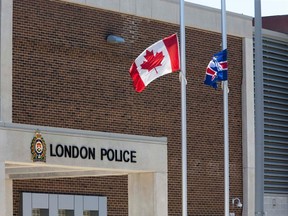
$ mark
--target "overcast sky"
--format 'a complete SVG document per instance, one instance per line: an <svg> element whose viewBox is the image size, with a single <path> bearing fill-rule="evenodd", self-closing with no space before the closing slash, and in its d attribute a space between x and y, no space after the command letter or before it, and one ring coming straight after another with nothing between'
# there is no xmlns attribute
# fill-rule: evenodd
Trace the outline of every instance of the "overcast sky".
<svg viewBox="0 0 288 216"><path fill-rule="evenodd" d="M262 16L281 15L285 14L288 15L288 0L261 0L261 10ZM253 17L254 17L254 0L226 0L226 10L246 15ZM221 0L185 0L187 1L202 5L203 5L216 8L221 8Z"/></svg>

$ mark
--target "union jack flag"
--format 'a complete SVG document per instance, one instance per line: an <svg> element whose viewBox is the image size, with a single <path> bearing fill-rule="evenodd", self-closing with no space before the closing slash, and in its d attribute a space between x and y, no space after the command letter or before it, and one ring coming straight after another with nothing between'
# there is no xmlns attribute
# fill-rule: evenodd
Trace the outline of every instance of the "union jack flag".
<svg viewBox="0 0 288 216"><path fill-rule="evenodd" d="M224 81L228 79L228 72L227 53L227 49L225 49L213 55L213 57L209 63L206 69L206 74L204 84L209 85L217 89L217 82L220 81Z"/></svg>

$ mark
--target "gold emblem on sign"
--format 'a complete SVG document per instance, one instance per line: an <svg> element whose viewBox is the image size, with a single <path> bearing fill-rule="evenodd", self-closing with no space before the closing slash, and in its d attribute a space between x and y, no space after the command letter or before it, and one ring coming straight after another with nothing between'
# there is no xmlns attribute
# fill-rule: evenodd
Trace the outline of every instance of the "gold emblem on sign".
<svg viewBox="0 0 288 216"><path fill-rule="evenodd" d="M37 130L36 132L35 130L35 135L32 140L31 145L31 158L33 161L34 162L46 162L46 144L39 130Z"/></svg>

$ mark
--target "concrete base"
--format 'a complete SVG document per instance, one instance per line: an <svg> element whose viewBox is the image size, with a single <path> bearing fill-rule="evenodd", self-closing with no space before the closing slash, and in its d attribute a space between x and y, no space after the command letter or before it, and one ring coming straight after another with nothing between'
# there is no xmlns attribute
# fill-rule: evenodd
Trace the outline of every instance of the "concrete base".
<svg viewBox="0 0 288 216"><path fill-rule="evenodd" d="M288 195L284 194L265 194L264 197L264 206L265 216L287 216L288 214Z"/></svg>

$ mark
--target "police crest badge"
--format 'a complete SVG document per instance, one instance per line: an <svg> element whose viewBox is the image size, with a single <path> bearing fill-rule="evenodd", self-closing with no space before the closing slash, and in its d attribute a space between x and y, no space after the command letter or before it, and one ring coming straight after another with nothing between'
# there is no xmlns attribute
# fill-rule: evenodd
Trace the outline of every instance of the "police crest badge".
<svg viewBox="0 0 288 216"><path fill-rule="evenodd" d="M36 132L35 130L35 135L32 140L31 145L31 158L33 161L34 162L46 162L46 144L39 130L37 130Z"/></svg>

